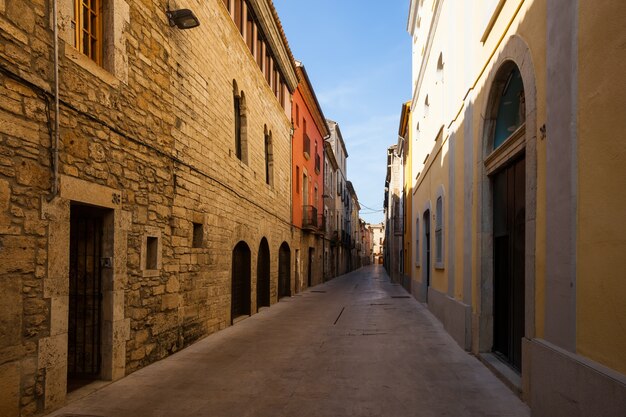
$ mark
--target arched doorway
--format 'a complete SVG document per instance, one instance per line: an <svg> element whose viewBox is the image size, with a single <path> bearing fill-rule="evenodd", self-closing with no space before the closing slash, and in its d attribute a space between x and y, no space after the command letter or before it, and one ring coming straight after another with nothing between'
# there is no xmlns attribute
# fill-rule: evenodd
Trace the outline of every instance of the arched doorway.
<svg viewBox="0 0 626 417"><path fill-rule="evenodd" d="M257 311L262 307L270 307L270 252L267 240L263 238L260 243L257 261Z"/></svg>
<svg viewBox="0 0 626 417"><path fill-rule="evenodd" d="M521 374L523 339L534 337L534 278L536 175L536 107L534 77L530 56L517 57L513 54L515 61L506 58L491 72L488 83L490 87L483 128L483 171L481 209L481 269L480 304L481 320L486 324L479 335L479 350L493 352ZM513 37L505 49L513 51L528 51L521 38Z"/></svg>
<svg viewBox="0 0 626 417"><path fill-rule="evenodd" d="M279 250L279 266L278 289L278 298L287 297L291 295L291 291L290 262L290 249L287 243L283 242Z"/></svg>
<svg viewBox="0 0 626 417"><path fill-rule="evenodd" d="M231 304L231 324L235 318L242 316L250 315L251 311L250 303L251 283L251 253L247 244L243 240L237 244L233 250L232 259L232 281Z"/></svg>
<svg viewBox="0 0 626 417"><path fill-rule="evenodd" d="M524 267L525 255L525 156L522 145L520 151L512 152L504 163L498 166L488 167L492 186L493 234L493 350L515 369L521 372L521 345L524 334L525 313L524 309L525 287ZM493 138L490 144L493 153L516 139L523 144L525 133L525 94L523 82L518 68L513 62L507 62L501 68L494 83L495 96L492 108L495 112L493 116Z"/></svg>

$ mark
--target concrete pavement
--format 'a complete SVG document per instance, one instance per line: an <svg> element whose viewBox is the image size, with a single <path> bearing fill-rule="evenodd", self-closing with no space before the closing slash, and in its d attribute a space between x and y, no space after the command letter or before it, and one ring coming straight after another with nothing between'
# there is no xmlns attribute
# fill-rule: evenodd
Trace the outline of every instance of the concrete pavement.
<svg viewBox="0 0 626 417"><path fill-rule="evenodd" d="M400 286L391 283L381 266L371 266L338 278L280 302L233 326L209 337L170 357L106 386L50 415L57 417L69 415L115 417L242 416L394 416L447 416L506 417L530 416L529 409L475 358L462 350L423 305L410 298Z"/></svg>

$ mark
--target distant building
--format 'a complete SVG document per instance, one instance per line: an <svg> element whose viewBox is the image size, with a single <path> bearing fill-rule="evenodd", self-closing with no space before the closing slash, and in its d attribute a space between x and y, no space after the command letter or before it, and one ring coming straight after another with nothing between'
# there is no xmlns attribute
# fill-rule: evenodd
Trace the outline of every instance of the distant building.
<svg viewBox="0 0 626 417"><path fill-rule="evenodd" d="M371 238L372 264L383 264L384 254L383 252L385 236L385 226L384 222L379 224L369 224Z"/></svg>
<svg viewBox="0 0 626 417"><path fill-rule="evenodd" d="M402 158L398 153L398 144L388 147L387 154L387 171L385 185L385 205L384 209L385 219L385 239L384 262L385 267L392 281L396 283L402 283L404 271L404 249L403 245L404 231L404 203L403 184L404 168L402 164Z"/></svg>
<svg viewBox="0 0 626 417"><path fill-rule="evenodd" d="M347 162L348 154L340 128L338 123L327 119L330 135L327 141L330 145L338 167L335 173L335 187L336 195L334 199L335 206L332 209L331 217L332 215L335 221L337 234L335 242L336 248L333 261L336 264L334 269L336 276L344 274L349 271L349 260L350 256L349 239L349 194L346 186L347 178Z"/></svg>
<svg viewBox="0 0 626 417"><path fill-rule="evenodd" d="M304 65L296 60L296 71L299 83L293 95L292 110L292 125L294 129L292 140L292 160L293 168L292 215L293 223L297 231L296 239L298 243L295 253L296 271L295 269L296 292L323 282L323 270L325 213L324 206L324 170L322 166L324 147L324 138L329 135L327 124Z"/></svg>

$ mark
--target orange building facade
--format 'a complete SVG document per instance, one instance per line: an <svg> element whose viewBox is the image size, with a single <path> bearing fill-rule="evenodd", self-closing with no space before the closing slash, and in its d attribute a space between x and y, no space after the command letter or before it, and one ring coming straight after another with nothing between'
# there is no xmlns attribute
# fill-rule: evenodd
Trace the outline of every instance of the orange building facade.
<svg viewBox="0 0 626 417"><path fill-rule="evenodd" d="M323 213L323 150L324 138L329 134L324 115L316 97L305 68L300 62L296 62L296 71L299 83L297 88L293 95L292 110L292 125L294 130L292 140L292 202L293 224L300 234L300 248L296 250L296 291L321 283L323 274L322 262L323 248L323 236L325 225Z"/></svg>

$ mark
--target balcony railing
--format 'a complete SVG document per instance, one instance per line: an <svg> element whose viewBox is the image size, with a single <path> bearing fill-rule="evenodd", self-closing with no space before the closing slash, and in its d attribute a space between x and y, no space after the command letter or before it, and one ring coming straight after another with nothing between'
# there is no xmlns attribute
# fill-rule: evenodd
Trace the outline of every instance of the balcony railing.
<svg viewBox="0 0 626 417"><path fill-rule="evenodd" d="M321 165L321 159L319 154L316 154L315 157L315 170L316 174L318 174L320 173Z"/></svg>
<svg viewBox="0 0 626 417"><path fill-rule="evenodd" d="M316 207L308 205L304 205L303 208L302 224L302 228L308 230L317 230L319 227L319 220Z"/></svg>
<svg viewBox="0 0 626 417"><path fill-rule="evenodd" d="M309 137L306 133L304 133L304 137L303 148L304 155L307 160L311 157L310 156L311 141Z"/></svg>

